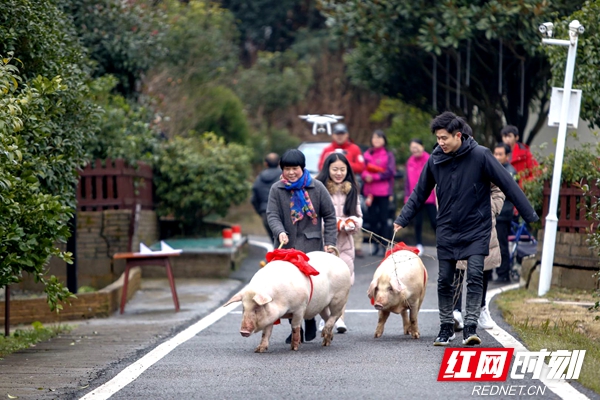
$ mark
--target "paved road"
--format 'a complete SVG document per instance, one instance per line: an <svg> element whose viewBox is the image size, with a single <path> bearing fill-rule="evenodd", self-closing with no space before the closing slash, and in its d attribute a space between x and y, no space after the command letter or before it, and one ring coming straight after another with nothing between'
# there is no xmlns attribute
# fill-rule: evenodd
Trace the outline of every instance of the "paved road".
<svg viewBox="0 0 600 400"><path fill-rule="evenodd" d="M357 260L355 284L351 290L346 320L349 330L346 334L336 335L330 347L322 347L319 340L301 344L299 352L292 352L284 342L289 332L289 324L285 322L275 327L268 354L256 354L252 352L261 339L259 333L244 339L239 333L241 318L241 305L171 351L110 398L117 399L156 398L191 399L277 399L281 398L302 399L335 399L339 398L390 399L418 398L423 399L459 399L472 396L476 387L476 382L438 382L437 377L445 348L431 346L439 328L436 291L437 263L432 257L423 257L430 276L425 302L419 317L421 339L415 340L402 334L401 316L392 315L388 321L384 335L379 339L373 339L377 318L365 293L378 262L374 256ZM501 386L516 385L516 394L510 398L547 399L560 398L539 381L530 379L513 381L509 378ZM120 362L89 386L95 389L127 366ZM484 347L502 347L487 331L479 331ZM238 277L247 280L253 272L252 268L236 272ZM492 304L492 314L502 327L509 330ZM518 395L519 390L529 391L538 395ZM432 255L433 247L425 250ZM599 398L586 391L591 398ZM98 395L85 398L103 398Z"/></svg>

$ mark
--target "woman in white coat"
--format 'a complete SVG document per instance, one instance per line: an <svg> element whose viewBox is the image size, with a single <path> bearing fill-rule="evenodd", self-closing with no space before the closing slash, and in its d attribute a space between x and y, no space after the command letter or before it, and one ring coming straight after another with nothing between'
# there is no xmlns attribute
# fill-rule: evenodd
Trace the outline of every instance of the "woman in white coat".
<svg viewBox="0 0 600 400"><path fill-rule="evenodd" d="M331 196L334 205L337 222L337 247L340 253L340 257L348 265L351 275L351 282L354 283L354 270L355 248L353 236L361 229L363 220L358 197L359 189L349 162L345 156L341 153L332 153L325 160L322 168L316 179L323 183ZM347 327L344 321L344 312L336 324L337 333L346 333ZM325 321L320 321L319 330L321 330Z"/></svg>

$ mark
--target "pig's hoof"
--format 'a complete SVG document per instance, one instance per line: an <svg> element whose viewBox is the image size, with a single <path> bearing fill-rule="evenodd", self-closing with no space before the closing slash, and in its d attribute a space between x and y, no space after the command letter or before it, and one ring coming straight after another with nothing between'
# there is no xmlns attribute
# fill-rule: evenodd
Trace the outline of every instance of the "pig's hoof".
<svg viewBox="0 0 600 400"><path fill-rule="evenodd" d="M298 351L299 346L297 345L292 345L291 348L292 351Z"/></svg>
<svg viewBox="0 0 600 400"><path fill-rule="evenodd" d="M331 344L331 339L327 338L324 338L322 344L322 346L330 346Z"/></svg>
<svg viewBox="0 0 600 400"><path fill-rule="evenodd" d="M374 336L374 338L378 338L382 336L383 332L384 331L376 330Z"/></svg>
<svg viewBox="0 0 600 400"><path fill-rule="evenodd" d="M412 337L415 339L419 339L420 337L420 333L418 332L412 332Z"/></svg>
<svg viewBox="0 0 600 400"><path fill-rule="evenodd" d="M256 346L255 353L263 353L268 351L268 346L264 346L264 347L259 345L257 348Z"/></svg>

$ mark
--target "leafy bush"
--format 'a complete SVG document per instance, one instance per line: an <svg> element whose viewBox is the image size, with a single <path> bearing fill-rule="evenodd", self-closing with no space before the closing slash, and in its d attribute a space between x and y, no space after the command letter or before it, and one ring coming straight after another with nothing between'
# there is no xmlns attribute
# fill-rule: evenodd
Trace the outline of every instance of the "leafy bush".
<svg viewBox="0 0 600 400"><path fill-rule="evenodd" d="M205 217L213 213L224 217L230 205L240 204L247 199L250 190L249 173L250 149L237 144L226 144L223 138L219 138L213 133L206 133L199 136L192 136L187 138L177 137L167 143L160 156L154 178L156 193L159 199L158 212L161 216L172 215L186 225L191 227L199 225Z"/></svg>
<svg viewBox="0 0 600 400"><path fill-rule="evenodd" d="M61 113L55 107L56 93L66 90L59 77L49 80L40 76L31 82L31 87L22 84L17 68L9 63L11 58L0 60L0 288L20 281L23 272L31 274L37 282L44 283L49 305L53 309L63 308L57 302L65 300L72 296L54 276L44 277L44 266L52 254L70 262L70 254L63 253L54 245L58 241L65 242L69 234L67 223L72 210L60 196L47 193L41 183L48 175L60 172L53 168L54 162L62 164L64 155L61 151L61 137L52 138L53 126L50 112Z"/></svg>
<svg viewBox="0 0 600 400"><path fill-rule="evenodd" d="M223 137L227 142L233 142L241 144L246 144L249 134L249 128L242 102L232 90L223 86L218 86L207 89L202 97L203 100L196 111L196 122L192 130L199 132L213 132L219 136Z"/></svg>
<svg viewBox="0 0 600 400"><path fill-rule="evenodd" d="M436 142L436 137L431 133L429 126L432 116L399 100L386 98L381 101L378 108L370 119L375 122L390 122L390 125L386 132L389 147L395 151L397 164L404 164L411 155L409 148L411 140L417 138L422 140L426 151L430 154Z"/></svg>
<svg viewBox="0 0 600 400"><path fill-rule="evenodd" d="M577 146L573 147L565 147L561 176L561 182L574 183L579 183L585 180L588 182L592 182L600 178L600 170L590 161L597 160L600 156L600 142L596 143L581 143ZM539 179L524 182L524 191L528 199L538 214L542 217L543 186L545 181L552 181L554 162L554 153L547 156L538 158L540 173Z"/></svg>
<svg viewBox="0 0 600 400"><path fill-rule="evenodd" d="M149 108L127 100L123 96L111 93L117 84L117 79L109 74L94 80L91 84L91 93L95 103L104 110L99 119L97 126L99 131L86 145L86 149L92 159L122 158L130 165L136 165L136 161L144 161L152 165L154 163L160 142L160 132L157 125L151 123L155 117Z"/></svg>
<svg viewBox="0 0 600 400"><path fill-rule="evenodd" d="M263 129L253 132L249 138L249 146L253 151L251 162L255 165L262 165L265 155L272 152L282 155L288 149L296 148L300 145L301 141L300 139L292 135L288 130L272 128L270 134L267 131L263 126Z"/></svg>

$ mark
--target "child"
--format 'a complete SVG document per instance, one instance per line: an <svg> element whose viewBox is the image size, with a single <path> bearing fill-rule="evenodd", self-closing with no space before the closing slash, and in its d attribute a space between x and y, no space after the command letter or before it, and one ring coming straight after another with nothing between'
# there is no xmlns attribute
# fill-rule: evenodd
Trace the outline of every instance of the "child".
<svg viewBox="0 0 600 400"><path fill-rule="evenodd" d="M354 283L354 264L355 252L353 235L361 230L362 222L362 214L358 200L358 187L350 163L344 155L340 153L332 153L325 160L321 171L316 179L325 185L332 199L337 219L337 247L340 253L340 256L349 267L351 274L351 282ZM338 333L346 333L347 327L343 321L344 313L335 324ZM322 319L319 325L319 330L323 330L324 322Z"/></svg>
<svg viewBox="0 0 600 400"><path fill-rule="evenodd" d="M276 248L283 242L283 248L293 248L307 253L313 251L328 251L330 246L336 246L336 219L334 206L327 190L321 182L313 179L310 174L305 168L305 155L297 149L286 150L280 160L280 166L282 170L282 179L271 186L266 212L268 224L274 235ZM304 340L309 341L316 337L316 323L314 318L305 322L306 330ZM285 342L291 343L291 334Z"/></svg>

